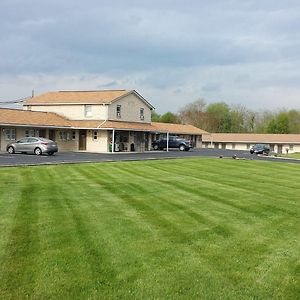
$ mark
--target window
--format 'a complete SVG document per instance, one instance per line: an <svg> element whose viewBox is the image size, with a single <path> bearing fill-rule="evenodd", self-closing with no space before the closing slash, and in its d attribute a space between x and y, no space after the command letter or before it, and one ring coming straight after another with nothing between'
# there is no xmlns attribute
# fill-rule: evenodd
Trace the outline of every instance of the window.
<svg viewBox="0 0 300 300"><path fill-rule="evenodd" d="M31 110L32 109L30 105L28 105L27 108L27 110Z"/></svg>
<svg viewBox="0 0 300 300"><path fill-rule="evenodd" d="M293 151L294 147L293 146L295 145L291 144L289 146L289 150L292 151Z"/></svg>
<svg viewBox="0 0 300 300"><path fill-rule="evenodd" d="M25 130L25 137L34 137L35 135L34 129L29 129Z"/></svg>
<svg viewBox="0 0 300 300"><path fill-rule="evenodd" d="M236 148L236 144L234 143L232 143L232 149L235 149Z"/></svg>
<svg viewBox="0 0 300 300"><path fill-rule="evenodd" d="M67 139L67 135L66 131L59 131L59 139L63 141L66 141Z"/></svg>
<svg viewBox="0 0 300 300"><path fill-rule="evenodd" d="M98 131L93 131L93 139L94 141L98 139Z"/></svg>
<svg viewBox="0 0 300 300"><path fill-rule="evenodd" d="M140 108L140 120L144 120L144 108Z"/></svg>
<svg viewBox="0 0 300 300"><path fill-rule="evenodd" d="M19 140L16 142L19 144L27 143L28 142L28 138L24 138Z"/></svg>
<svg viewBox="0 0 300 300"><path fill-rule="evenodd" d="M85 110L85 117L88 118L92 117L92 105L86 105L84 106Z"/></svg>
<svg viewBox="0 0 300 300"><path fill-rule="evenodd" d="M38 139L30 137L29 139L28 137L28 142L31 143L37 142L38 140Z"/></svg>
<svg viewBox="0 0 300 300"><path fill-rule="evenodd" d="M5 131L5 139L8 140L15 140L16 138L16 133L14 128L6 128Z"/></svg>
<svg viewBox="0 0 300 300"><path fill-rule="evenodd" d="M117 105L116 112L116 114L117 118L121 118L121 105Z"/></svg>

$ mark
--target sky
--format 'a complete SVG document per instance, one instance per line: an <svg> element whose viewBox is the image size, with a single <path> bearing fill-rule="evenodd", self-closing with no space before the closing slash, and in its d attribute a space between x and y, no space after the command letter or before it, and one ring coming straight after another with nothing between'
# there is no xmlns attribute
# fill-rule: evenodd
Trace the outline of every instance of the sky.
<svg viewBox="0 0 300 300"><path fill-rule="evenodd" d="M176 112L186 105L201 98L208 103L217 102L225 102L231 105L242 105L254 110L289 108L300 109L300 0L277 0L150 0L122 1L84 0L0 0L0 101L7 101L26 97L31 95L33 88L36 95L49 91L68 90L135 89L153 105L158 113L169 111Z"/></svg>

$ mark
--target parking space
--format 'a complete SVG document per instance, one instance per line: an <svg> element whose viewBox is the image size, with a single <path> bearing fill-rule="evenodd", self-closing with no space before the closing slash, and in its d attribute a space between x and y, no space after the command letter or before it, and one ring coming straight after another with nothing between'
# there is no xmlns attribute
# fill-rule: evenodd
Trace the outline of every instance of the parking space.
<svg viewBox="0 0 300 300"><path fill-rule="evenodd" d="M60 152L53 156L43 155L39 156L27 154L16 154L0 153L0 166L10 166L33 165L61 164L66 163L84 163L99 162L120 161L141 160L164 159L204 156L209 157L235 158L240 159L270 160L285 162L291 162L300 163L300 160L289 160L277 158L253 155L246 151L240 151L217 149L203 149L195 150L187 151L189 152L176 150L167 152L165 151L153 151L141 153L130 152L128 153L105 153L101 154L97 153L75 152Z"/></svg>

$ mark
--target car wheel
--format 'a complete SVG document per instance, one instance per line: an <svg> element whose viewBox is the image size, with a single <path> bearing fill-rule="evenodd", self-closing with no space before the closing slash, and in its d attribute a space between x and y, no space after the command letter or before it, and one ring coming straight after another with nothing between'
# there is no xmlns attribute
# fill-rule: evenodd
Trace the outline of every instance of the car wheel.
<svg viewBox="0 0 300 300"><path fill-rule="evenodd" d="M154 150L158 150L159 148L157 144L156 143L153 147Z"/></svg>
<svg viewBox="0 0 300 300"><path fill-rule="evenodd" d="M48 152L48 155L51 156L55 153L53 152Z"/></svg>
<svg viewBox="0 0 300 300"><path fill-rule="evenodd" d="M180 151L184 151L185 149L185 145L180 145L179 148Z"/></svg>
<svg viewBox="0 0 300 300"><path fill-rule="evenodd" d="M15 152L15 150L13 146L9 146L11 147L8 147L7 152L10 154L14 154Z"/></svg>
<svg viewBox="0 0 300 300"><path fill-rule="evenodd" d="M35 155L41 155L42 154L42 150L40 148L36 148L34 151Z"/></svg>

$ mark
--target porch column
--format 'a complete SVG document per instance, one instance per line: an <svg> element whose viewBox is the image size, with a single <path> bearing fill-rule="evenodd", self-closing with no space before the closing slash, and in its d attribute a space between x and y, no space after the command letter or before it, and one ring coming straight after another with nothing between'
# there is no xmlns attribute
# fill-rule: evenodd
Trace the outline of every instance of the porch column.
<svg viewBox="0 0 300 300"><path fill-rule="evenodd" d="M113 129L112 134L112 153L114 153L115 139L115 129Z"/></svg>
<svg viewBox="0 0 300 300"><path fill-rule="evenodd" d="M167 132L167 153L169 150L169 132Z"/></svg>

